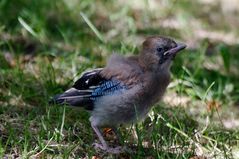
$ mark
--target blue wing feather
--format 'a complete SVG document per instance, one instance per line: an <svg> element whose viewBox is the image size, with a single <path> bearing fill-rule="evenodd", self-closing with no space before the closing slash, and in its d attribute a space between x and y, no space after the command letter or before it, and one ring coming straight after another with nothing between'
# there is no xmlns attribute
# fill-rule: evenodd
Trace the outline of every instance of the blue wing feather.
<svg viewBox="0 0 239 159"><path fill-rule="evenodd" d="M91 98L92 100L96 100L98 98L102 96L110 95L114 95L115 93L119 93L123 90L128 88L126 86L121 84L119 81L113 80L108 80L106 81L101 82L99 86L93 90L92 95L91 93Z"/></svg>

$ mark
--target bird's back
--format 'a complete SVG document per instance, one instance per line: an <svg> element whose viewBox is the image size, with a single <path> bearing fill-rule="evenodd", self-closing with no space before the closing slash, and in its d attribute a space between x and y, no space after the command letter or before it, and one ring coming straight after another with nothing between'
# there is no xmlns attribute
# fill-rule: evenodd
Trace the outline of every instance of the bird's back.
<svg viewBox="0 0 239 159"><path fill-rule="evenodd" d="M100 72L101 76L106 78L109 79L116 79L123 82L125 84L129 86L127 87L131 87L140 82L141 79L144 72L143 72L142 68L139 63L138 58L138 56L123 57L119 55L115 54L113 54L108 61L107 66Z"/></svg>

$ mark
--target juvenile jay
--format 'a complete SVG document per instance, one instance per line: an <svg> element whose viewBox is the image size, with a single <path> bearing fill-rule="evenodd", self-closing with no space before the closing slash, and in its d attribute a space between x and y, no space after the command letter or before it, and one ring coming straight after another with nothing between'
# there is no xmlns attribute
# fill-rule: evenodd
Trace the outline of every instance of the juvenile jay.
<svg viewBox="0 0 239 159"><path fill-rule="evenodd" d="M170 81L170 69L171 61L179 51L184 49L186 45L181 43L177 43L170 38L159 36L151 36L144 41L139 55L135 56L123 57L114 53L108 60L106 67L85 72L74 84L70 89L59 95L53 97L52 102L59 104L66 104L71 106L82 107L91 112L90 120L91 125L98 137L101 144L95 144L96 147L111 153L120 153L120 147L112 148L107 145L99 128L106 127L115 127L120 124L133 123L145 117L155 103L156 103L161 99Z"/></svg>

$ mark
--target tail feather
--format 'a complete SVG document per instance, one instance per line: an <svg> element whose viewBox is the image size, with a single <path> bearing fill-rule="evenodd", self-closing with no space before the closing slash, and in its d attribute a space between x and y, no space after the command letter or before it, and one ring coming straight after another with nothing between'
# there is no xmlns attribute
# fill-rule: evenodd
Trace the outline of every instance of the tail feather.
<svg viewBox="0 0 239 159"><path fill-rule="evenodd" d="M83 107L88 110L92 110L93 108L93 101L90 99L92 91L90 90L78 90L74 88L71 88L63 93L55 96L51 99L49 103L52 104L57 104L62 105L66 104L67 105L79 107Z"/></svg>

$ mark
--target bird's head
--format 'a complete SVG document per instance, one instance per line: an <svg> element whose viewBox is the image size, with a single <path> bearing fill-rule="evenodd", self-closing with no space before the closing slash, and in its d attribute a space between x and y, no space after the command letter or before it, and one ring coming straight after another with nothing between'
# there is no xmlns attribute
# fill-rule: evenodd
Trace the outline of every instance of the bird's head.
<svg viewBox="0 0 239 159"><path fill-rule="evenodd" d="M167 37L157 36L150 36L152 37L148 37L143 43L143 47L140 56L140 58L143 63L147 68L152 69L156 71L165 70L169 70L172 59L176 56L177 53L187 47L186 46L186 45L181 43L177 43L173 40Z"/></svg>

